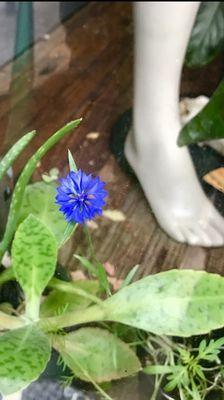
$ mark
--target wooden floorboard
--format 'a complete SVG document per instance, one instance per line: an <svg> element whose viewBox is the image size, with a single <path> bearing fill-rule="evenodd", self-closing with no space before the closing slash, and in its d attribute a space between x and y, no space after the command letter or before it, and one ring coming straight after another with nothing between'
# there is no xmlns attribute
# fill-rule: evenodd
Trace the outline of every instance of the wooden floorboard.
<svg viewBox="0 0 224 400"><path fill-rule="evenodd" d="M108 208L121 211L126 219L121 222L115 222L103 217L96 220L98 227L92 231L97 256L104 262L108 261L116 267L117 275L123 278L135 264L140 264L138 276L174 268L185 268L206 269L212 272L222 272L223 249L207 249L179 244L169 238L158 226L153 215L137 182L128 176L121 170L110 151L109 142L111 128L119 115L132 105L133 33L131 4L124 2L91 2L66 22L52 31L49 40L40 40L29 53L30 65L12 74L12 64L5 65L0 71L0 110L1 154L27 130L36 129L40 133L24 154L17 161L15 167L15 175L20 171L26 160L39 145L54 131L70 120L83 116L83 122L73 135L66 138L45 157L34 177L38 178L42 172L57 166L64 174L66 167L67 147L72 151L79 167L91 172L98 172L108 183L109 197ZM198 71L189 71L185 69L182 81L182 95L211 94L221 77L223 61L220 57L216 62ZM73 257L73 253L86 253L85 239L80 229L71 244L70 242L61 256L61 261L71 269L79 268ZM87 134L91 132L99 132L99 137L95 140L89 140Z"/></svg>

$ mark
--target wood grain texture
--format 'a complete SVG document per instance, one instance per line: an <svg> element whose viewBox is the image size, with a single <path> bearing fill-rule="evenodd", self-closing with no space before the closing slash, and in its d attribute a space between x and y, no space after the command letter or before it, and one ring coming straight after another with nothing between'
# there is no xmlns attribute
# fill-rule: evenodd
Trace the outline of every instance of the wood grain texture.
<svg viewBox="0 0 224 400"><path fill-rule="evenodd" d="M207 249L179 244L169 238L158 226L138 183L121 171L109 149L109 141L111 128L117 117L130 107L132 103L133 33L131 4L124 2L91 2L66 22L52 31L49 40L40 40L30 51L30 65L14 72L11 64L5 65L0 72L0 130L1 134L0 155L22 134L34 128L40 133L16 163L15 174L19 172L27 159L38 146L54 131L70 120L82 116L84 121L74 134L66 138L47 155L34 175L34 179L38 179L41 173L57 166L61 170L61 174L65 173L67 162L67 147L71 150L79 167L89 172L99 173L108 183L109 196L108 208L121 210L127 218L122 222L113 222L103 217L96 220L99 227L92 232L97 255L102 262L108 261L115 265L118 277L124 277L134 264L141 264L137 277L173 268L185 268L206 269L212 272L222 273L224 249ZM198 72L185 70L182 82L182 94L211 94L221 76L223 60L220 60ZM86 242L80 227L72 243L68 243L61 257L63 264L72 269L80 268L72 255L78 253L86 254ZM86 136L91 132L99 132L98 139L92 140ZM215 71L215 78L211 76L211 71ZM21 88L16 93L14 87Z"/></svg>

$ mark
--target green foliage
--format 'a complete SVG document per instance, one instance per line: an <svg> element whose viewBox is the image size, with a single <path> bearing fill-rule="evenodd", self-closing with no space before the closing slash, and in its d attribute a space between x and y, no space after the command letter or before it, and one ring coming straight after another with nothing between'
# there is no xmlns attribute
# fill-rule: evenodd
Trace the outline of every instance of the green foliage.
<svg viewBox="0 0 224 400"><path fill-rule="evenodd" d="M224 278L214 274L210 274L202 271L182 270L172 270L149 276L142 279L121 290L104 302L105 314L105 318L108 320L119 322L161 335L190 336L209 332L210 330L219 328L224 326Z"/></svg>
<svg viewBox="0 0 224 400"><path fill-rule="evenodd" d="M12 247L12 260L14 273L17 279L25 293L26 299L26 305L27 309L26 313L28 317L34 320L38 318L39 314L39 306L41 293L42 293L54 273L57 259L57 246L55 238L44 224L36 217L30 214L20 225L15 235Z"/></svg>
<svg viewBox="0 0 224 400"><path fill-rule="evenodd" d="M67 282L63 282L59 285L60 289L58 287L50 292L41 306L41 317L46 317L55 315L59 315L64 313L73 312L78 310L87 308L93 301L92 296L94 296L98 293L99 289L99 285L97 281L81 280L83 281ZM82 291L78 294L80 289Z"/></svg>
<svg viewBox="0 0 224 400"><path fill-rule="evenodd" d="M183 127L180 133L178 140L178 145L182 146L209 140L220 139L224 137L224 106L223 108L224 100L224 81L222 81L212 96L208 104L191 120Z"/></svg>
<svg viewBox="0 0 224 400"><path fill-rule="evenodd" d="M36 132L32 131L23 136L23 137L16 142L0 162L0 182L6 173L10 167L19 155L32 139L35 136Z"/></svg>
<svg viewBox="0 0 224 400"><path fill-rule="evenodd" d="M95 258L93 262L89 261L86 257L78 255L74 255L75 258L80 261L81 265L90 272L91 275L99 280L99 283L102 291L107 293L108 297L109 296L111 295L110 286L105 269L103 265L96 259Z"/></svg>
<svg viewBox="0 0 224 400"><path fill-rule="evenodd" d="M39 219L45 224L55 237L59 246L64 239L64 235L66 230L67 224L63 216L58 207L55 203L56 189L56 184L54 183L48 184L44 182L35 182L37 183L31 184L26 187L18 221L18 225L31 214L35 215Z"/></svg>
<svg viewBox="0 0 224 400"><path fill-rule="evenodd" d="M138 372L141 368L140 362L134 352L129 346L107 331L99 328L82 328L65 336L55 338L55 347L60 353L66 365L74 372L75 376L85 381L92 381L99 383L122 378Z"/></svg>
<svg viewBox="0 0 224 400"><path fill-rule="evenodd" d="M92 383L105 399L112 400L102 389L101 383L135 374L141 370L141 364L135 353L136 346L142 346L149 354L150 364L145 369L145 373L155 375L155 390L152 399L155 399L163 377L166 376L166 391L178 390L181 400L204 400L207 393L217 386L223 388L223 366L221 360L221 350L224 345L224 339L203 339L197 348L191 348L186 340L173 343L170 338L159 335L173 335L182 337L205 333L224 326L224 277L200 271L174 270L153 275L131 284L139 266L134 267L127 276L118 292L111 296L110 287L104 266L96 258L88 227L84 227L88 242L90 259L82 256L75 256L80 262L97 281L66 282L53 277L56 265L58 249L69 239L76 229L77 224L66 224L55 203L57 170L45 177L45 181L27 185L37 163L57 141L79 124L80 119L67 125L52 136L34 155L28 162L17 182L13 196L5 235L0 245L0 258L8 247L15 233L11 251L13 268L5 271L0 278L0 285L16 277L25 294L25 316L23 301L16 310L7 302L0 304L0 392L4 395L10 394L25 387L42 373L50 357L51 347L49 338L60 353L63 361L72 371L75 377ZM204 123L214 114L216 127L209 132L218 136L222 129L222 98L224 94L224 81L206 108L203 121L199 120L191 140L203 130L210 134ZM23 137L8 153L0 166L0 179L25 145L33 138L34 131ZM70 170L77 170L72 154L68 153ZM74 332L66 333L60 329L76 326ZM94 327L86 326L78 329L78 325L94 322ZM40 308L41 295L46 287L45 298ZM189 140L190 133L183 137L183 144Z"/></svg>
<svg viewBox="0 0 224 400"><path fill-rule="evenodd" d="M211 61L217 54L223 51L224 47L224 6L223 2L210 2L202 2L191 35L186 55L185 64L189 67L201 67L205 65Z"/></svg>
<svg viewBox="0 0 224 400"><path fill-rule="evenodd" d="M159 343L157 338L153 337L149 337L148 342L148 346L149 354L153 356L154 360L154 364L149 365L144 368L144 373L157 376L157 380L160 375L160 381L166 375L166 382L164 389L167 392L171 392L176 389L179 393L180 399L187 400L204 400L209 392L217 386L218 389L222 379L222 365L220 359L218 357L224 344L224 338L216 340L212 339L207 342L204 338L200 343L198 349L191 348L187 345L163 341L163 338L159 338ZM159 344L159 357L158 356L158 351L151 341L156 342ZM164 365L157 364L158 358L164 359ZM211 380L211 374L213 374L214 383Z"/></svg>
<svg viewBox="0 0 224 400"><path fill-rule="evenodd" d="M0 336L0 392L4 395L8 395L26 387L33 381L36 380L43 371L50 358L51 350L50 344L48 338L34 326L29 325L29 326L12 331L8 331Z"/></svg>
<svg viewBox="0 0 224 400"><path fill-rule="evenodd" d="M12 239L17 226L17 221L22 203L25 189L38 163L41 159L59 140L78 126L82 119L78 119L69 123L59 130L46 141L36 152L30 159L27 163L20 176L16 184L13 194L10 207L7 224L4 236L2 241L0 244L0 260L1 260L10 243Z"/></svg>

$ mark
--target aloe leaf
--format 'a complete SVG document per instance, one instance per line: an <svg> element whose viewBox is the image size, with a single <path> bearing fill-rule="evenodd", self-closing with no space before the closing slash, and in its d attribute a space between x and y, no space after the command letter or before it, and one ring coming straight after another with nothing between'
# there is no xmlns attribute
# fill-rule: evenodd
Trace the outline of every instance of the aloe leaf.
<svg viewBox="0 0 224 400"><path fill-rule="evenodd" d="M9 331L0 336L0 393L3 395L10 395L28 386L32 382L38 378L45 368L50 358L51 348L48 338L39 330L34 326L30 325L13 331Z"/></svg>
<svg viewBox="0 0 224 400"><path fill-rule="evenodd" d="M0 182L6 173L10 167L19 155L32 139L35 135L37 131L31 131L25 135L15 143L5 156L4 156L0 162Z"/></svg>
<svg viewBox="0 0 224 400"><path fill-rule="evenodd" d="M97 328L83 328L62 337L59 336L55 338L54 346L60 353L64 361L69 367L74 372L75 376L85 381L100 383L129 376L136 373L141 369L141 365L135 353L128 345L106 330Z"/></svg>
<svg viewBox="0 0 224 400"><path fill-rule="evenodd" d="M28 183L35 169L37 164L46 153L63 137L70 132L80 124L81 120L82 119L78 119L69 123L59 130L46 141L37 151L30 159L27 163L20 176L15 187L13 194L6 228L4 236L2 241L0 244L0 262L11 241L17 225L17 221L23 198L26 186Z"/></svg>
<svg viewBox="0 0 224 400"><path fill-rule="evenodd" d="M16 232L12 247L12 260L14 273L16 278L24 291L26 299L26 317L32 320L37 320L39 316L40 296L55 272L55 268L57 260L57 246L56 239L47 227L38 219L34 215L29 215L23 223L22 222Z"/></svg>

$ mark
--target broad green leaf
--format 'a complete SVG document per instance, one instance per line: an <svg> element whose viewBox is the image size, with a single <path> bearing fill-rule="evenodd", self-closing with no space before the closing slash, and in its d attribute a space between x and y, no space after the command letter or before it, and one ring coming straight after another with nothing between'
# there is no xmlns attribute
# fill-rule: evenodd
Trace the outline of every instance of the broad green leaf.
<svg viewBox="0 0 224 400"><path fill-rule="evenodd" d="M97 281L81 280L83 281L69 282L63 282L62 288L65 288L65 290L53 289L48 295L45 300L41 305L40 314L41 312L41 317L45 317L62 314L79 310L88 307L94 301L87 295L96 295L99 290L99 285ZM76 293L76 289L80 289L84 292L83 296ZM86 298L84 295L86 292Z"/></svg>
<svg viewBox="0 0 224 400"><path fill-rule="evenodd" d="M25 293L26 299L26 313L28 317L34 320L38 318L40 297L43 291L54 274L57 258L57 244L55 238L47 227L36 217L30 214L20 225L15 235L12 247L12 260L15 276Z"/></svg>
<svg viewBox="0 0 224 400"><path fill-rule="evenodd" d="M132 349L126 344L112 334L105 330L97 328L82 328L65 336L56 338L55 347L60 353L64 361L74 373L79 378L85 381L93 381L97 383L105 382L129 376L138 372L141 368L140 362Z"/></svg>
<svg viewBox="0 0 224 400"><path fill-rule="evenodd" d="M33 132L30 132L25 135L14 144L8 152L3 158L0 162L0 182L6 173L15 160L36 134L36 131L31 131Z"/></svg>
<svg viewBox="0 0 224 400"><path fill-rule="evenodd" d="M214 93L209 102L198 114L183 127L180 133L178 140L178 145L181 146L188 145L194 143L216 139L224 138L224 106L223 108L224 100L224 81L222 81Z"/></svg>
<svg viewBox="0 0 224 400"><path fill-rule="evenodd" d="M207 333L213 330L224 326L224 278L215 274L210 274L203 271L181 270L173 270L149 276L142 279L124 288L108 299L104 302L105 312L105 319L119 322L161 335L189 336Z"/></svg>
<svg viewBox="0 0 224 400"><path fill-rule="evenodd" d="M21 174L16 184L13 194L9 212L7 224L4 236L2 241L0 244L0 262L12 239L17 226L17 221L22 203L23 198L26 187L38 163L47 152L62 138L69 133L80 124L81 120L82 119L78 119L69 123L59 130L46 141L36 152L29 160L26 165Z"/></svg>
<svg viewBox="0 0 224 400"><path fill-rule="evenodd" d="M56 184L54 183L48 184L44 182L35 182L37 183L31 184L26 187L21 209L19 218L18 223L19 224L31 214L36 216L45 224L55 237L59 246L64 236L66 230L67 224L63 216L58 207L55 203L56 189Z"/></svg>
<svg viewBox="0 0 224 400"><path fill-rule="evenodd" d="M223 2L202 2L192 31L190 40L187 51L186 56L185 62L188 67L201 67L205 65L211 61L216 55L224 49L224 6Z"/></svg>
<svg viewBox="0 0 224 400"><path fill-rule="evenodd" d="M0 392L3 395L8 395L27 387L30 383L38 378L45 368L48 361L50 360L51 348L48 338L40 331L35 327L30 325L13 331L9 331L0 336Z"/></svg>

